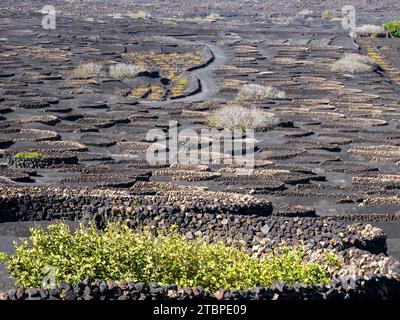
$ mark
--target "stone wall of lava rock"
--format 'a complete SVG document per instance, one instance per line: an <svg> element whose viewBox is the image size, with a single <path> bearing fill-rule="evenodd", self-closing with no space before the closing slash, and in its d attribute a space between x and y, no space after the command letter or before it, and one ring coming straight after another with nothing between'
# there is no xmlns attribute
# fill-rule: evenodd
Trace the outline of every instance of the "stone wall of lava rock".
<svg viewBox="0 0 400 320"><path fill-rule="evenodd" d="M200 236L222 239L236 239L245 240L249 247L255 247L261 252L281 243L306 245L313 248L343 248L354 247L377 253L386 253L386 236L379 228L370 228L363 224L353 224L349 226L344 222L335 221L331 218L309 217L283 217L272 215L273 210L271 202L247 196L232 195L231 199L225 198L226 194L207 192L204 197L200 194L195 198L178 193L171 194L143 195L133 194L128 191L80 189L82 190L44 188L36 187L34 188L3 188L0 198L0 222L21 221L54 220L58 219L94 221L101 227L106 219L123 219L129 217L132 227L154 226L166 229L173 225L179 226L181 232L189 238Z"/></svg>
<svg viewBox="0 0 400 320"><path fill-rule="evenodd" d="M174 225L189 239L203 237L211 242L223 240L227 244L231 244L238 240L245 242L249 255L261 257L272 249L282 245L301 245L308 251L316 251L326 249L332 250L339 254L344 262L344 268L333 275L332 283L327 286L303 286L297 285L293 287L277 284L270 288L254 288L248 291L222 290L213 295L198 288L180 288L176 286L165 287L155 284L111 284L97 281L92 283L84 282L73 288L69 285L63 285L57 289L16 289L2 295L2 299L65 299L69 300L82 299L158 299L264 299L308 299L388 298L397 297L400 292L400 263L387 255L386 235L379 229L367 224L350 224L330 218L312 217L285 217L274 215L272 205L269 201L241 195L207 191L199 192L196 198L189 191L186 195L177 190L173 193L140 194L132 189L128 191L83 189L79 190L34 187L36 188L3 188L0 197L0 221L51 220L61 219L72 220L93 221L102 228L106 219L129 219L130 227L137 228L148 226L165 229ZM356 273L350 278L354 283L350 287L347 281L352 273L348 266L355 267Z"/></svg>
<svg viewBox="0 0 400 320"><path fill-rule="evenodd" d="M396 299L400 298L399 284L397 280L377 277L367 281L357 280L354 288L350 288L340 280L333 281L331 285L323 286L300 285L288 286L282 283L278 283L268 288L262 287L255 287L249 290L220 290L213 294L199 287L183 287L175 285L162 286L156 283L147 284L142 282L126 282L122 281L117 284L113 281L91 281L86 279L75 286L68 284L61 284L52 289L26 289L19 287L0 294L0 300L165 300L207 300L211 301L224 300L315 300L382 299Z"/></svg>

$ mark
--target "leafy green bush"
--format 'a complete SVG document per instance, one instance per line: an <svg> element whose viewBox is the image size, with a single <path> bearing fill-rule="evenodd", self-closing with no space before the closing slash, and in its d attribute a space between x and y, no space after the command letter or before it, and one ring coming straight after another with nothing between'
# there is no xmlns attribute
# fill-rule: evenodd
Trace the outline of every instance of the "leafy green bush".
<svg viewBox="0 0 400 320"><path fill-rule="evenodd" d="M281 248L260 259L250 256L239 247L229 247L221 243L208 243L203 237L189 241L182 235L172 230L156 234L149 229L141 231L134 230L122 223L109 223L105 231L99 231L93 226L82 226L73 232L63 223L48 226L49 231L38 228L32 228L30 238L32 245L25 238L20 245L15 244L16 252L10 256L0 252L0 261L4 262L11 275L15 278L18 284L27 287L40 287L44 276L42 269L53 267L56 283L67 282L75 284L87 276L95 279L155 282L166 285L175 284L186 286L199 286L212 292L222 288L248 289L257 285L268 286L275 282L314 284L327 284L330 279L328 269L331 263L317 263L305 262L305 254L301 248Z"/></svg>
<svg viewBox="0 0 400 320"><path fill-rule="evenodd" d="M385 23L381 26L393 37L400 37L400 22L399 20L395 20L387 23Z"/></svg>
<svg viewBox="0 0 400 320"><path fill-rule="evenodd" d="M322 258L324 262L325 263L332 269L334 270L339 269L342 267L342 264L338 256L331 252L325 252L322 254Z"/></svg>
<svg viewBox="0 0 400 320"><path fill-rule="evenodd" d="M19 152L14 155L14 158L19 159L34 159L47 158L47 156L41 153L37 152Z"/></svg>

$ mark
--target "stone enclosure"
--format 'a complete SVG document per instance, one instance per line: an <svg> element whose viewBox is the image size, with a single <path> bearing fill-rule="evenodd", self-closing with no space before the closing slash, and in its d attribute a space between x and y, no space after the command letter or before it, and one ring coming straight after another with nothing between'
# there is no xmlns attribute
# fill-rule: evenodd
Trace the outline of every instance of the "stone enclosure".
<svg viewBox="0 0 400 320"><path fill-rule="evenodd" d="M0 15L0 224L20 226L34 221L94 221L100 229L107 219L129 219L133 228L153 226L166 229L175 224L188 239L205 236L210 242L221 239L227 244L243 241L249 254L259 257L279 245L303 245L309 252L327 249L338 254L346 266L334 274L331 285L317 287L297 285L293 288L278 283L270 288L256 287L248 291L222 290L212 294L202 289L139 283L117 283L87 278L75 286L61 284L53 290L15 288L4 269L0 269L0 299L32 299L100 300L203 299L233 300L244 299L392 299L400 296L400 192L400 83L399 40L385 37L352 39L340 24L340 9L347 1L257 2L221 1L218 5L209 1L172 1L166 11L164 1L137 2L99 1L95 4L82 1L52 1L57 10L57 29L44 31L40 11L47 1L22 0L16 5L14 1L2 0ZM230 155L220 152L221 163L151 165L145 160L148 148L162 142L149 139L147 133L153 129L168 130L170 121L177 121L179 131L190 128L198 133L209 128L208 118L216 109L233 104L240 88L247 83L272 86L286 93L285 97L242 103L246 107L255 106L274 115L276 122L255 135L255 170L249 175L237 175L241 164L229 163ZM400 9L395 1L379 1L357 7L358 23L384 23ZM373 70L358 74L333 72L330 65L347 53L360 53L374 60ZM121 80L111 76L112 65L135 64L142 68L134 78ZM12 252L11 242L21 235L9 232L0 235L0 251ZM96 66L88 73L84 66L91 63ZM211 137L206 143L211 146L218 141ZM349 275L354 283L348 285Z"/></svg>

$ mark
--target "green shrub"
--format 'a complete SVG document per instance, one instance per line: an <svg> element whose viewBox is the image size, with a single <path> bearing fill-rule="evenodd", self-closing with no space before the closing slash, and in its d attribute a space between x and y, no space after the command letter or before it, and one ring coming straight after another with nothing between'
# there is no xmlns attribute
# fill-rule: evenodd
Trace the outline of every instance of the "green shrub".
<svg viewBox="0 0 400 320"><path fill-rule="evenodd" d="M331 252L324 252L322 255L323 260L326 265L334 270L336 269L340 269L342 266L342 264L338 256Z"/></svg>
<svg viewBox="0 0 400 320"><path fill-rule="evenodd" d="M229 247L220 242L211 244L202 238L188 240L182 235L172 230L155 233L149 229L141 231L134 230L122 223L108 223L106 231L99 231L93 226L83 226L72 232L67 225L60 223L48 227L49 231L38 228L31 228L30 242L25 238L20 245L15 244L16 252L10 256L0 252L0 261L4 262L11 275L15 278L18 284L27 287L42 287L43 269L53 267L56 283L65 282L75 284L87 276L95 279L155 282L166 285L173 284L184 286L199 286L212 292L222 288L248 289L256 285L269 286L274 282L314 284L325 284L330 281L329 264L305 262L305 254L301 248L281 248L270 253L262 259L251 257L239 247Z"/></svg>
<svg viewBox="0 0 400 320"><path fill-rule="evenodd" d="M14 155L14 158L19 159L34 159L47 158L47 156L41 153L37 152L19 152Z"/></svg>
<svg viewBox="0 0 400 320"><path fill-rule="evenodd" d="M393 37L400 37L400 22L399 20L395 20L387 23L385 23L381 26Z"/></svg>

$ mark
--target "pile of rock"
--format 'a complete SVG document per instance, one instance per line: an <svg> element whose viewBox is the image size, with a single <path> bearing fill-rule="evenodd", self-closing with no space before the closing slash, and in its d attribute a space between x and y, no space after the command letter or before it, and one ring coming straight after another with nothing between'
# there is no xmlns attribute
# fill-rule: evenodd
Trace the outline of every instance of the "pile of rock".
<svg viewBox="0 0 400 320"><path fill-rule="evenodd" d="M357 214L353 213L345 214L339 213L341 214L337 214L331 215L335 220L340 221L338 220L345 221L368 222L400 222L400 215L398 214Z"/></svg>
<svg viewBox="0 0 400 320"><path fill-rule="evenodd" d="M270 215L272 211L272 205L270 201L257 199L253 197L221 192L214 192L197 189L196 195L191 195L188 187L185 193L184 188L179 191L160 193L153 195L138 194L133 191L122 191L103 189L92 189L88 188L78 189L66 189L46 187L36 187L32 188L2 188L0 199L0 221L41 220L50 220L62 218L73 220L81 218L85 215L94 217L101 212L106 215L124 215L132 213L134 207L142 215L151 212L151 217L155 218L160 213L192 212L199 213L210 212L232 214L245 214Z"/></svg>
<svg viewBox="0 0 400 320"><path fill-rule="evenodd" d="M347 226L345 222L336 221L331 218L307 217L282 217L272 215L273 208L271 202L246 195L209 191L202 188L186 188L182 186L169 189L174 191L157 191L152 195L135 194L135 192L103 189L61 189L46 187L23 188L3 187L0 199L0 221L50 220L61 219L74 220L79 219L95 221L99 226L104 225L104 221L109 218L120 219L129 218L133 227L153 226L164 229L176 224L188 238L204 236L214 239L230 239L243 240L251 247L255 247L262 252L283 243L290 245L305 244L315 249L326 248L342 250L351 247L363 249L375 253L387 252L386 236L381 230L364 224L355 224ZM145 185L145 182L137 182Z"/></svg>
<svg viewBox="0 0 400 320"><path fill-rule="evenodd" d="M350 225L346 228L350 233L355 235L355 239L349 239L344 236L344 242L348 239L347 243L350 243L356 247L361 247L373 253L377 253L382 252L382 249L387 247L386 244L386 235L381 229L371 226L373 225L367 224L356 223ZM383 251L386 252L386 249Z"/></svg>
<svg viewBox="0 0 400 320"><path fill-rule="evenodd" d="M63 189L39 187L27 188L3 187L0 199L0 221L41 220L50 220L62 218L69 220L81 219L85 221L93 221L102 228L106 219L129 219L130 227L139 229L151 226L164 230L177 225L178 230L190 240L201 236L211 242L223 240L227 245L244 244L249 254L256 257L261 257L280 246L301 246L311 253L326 250L335 252L344 265L333 274L341 281L330 287L290 287L255 288L247 292L221 290L217 299L303 299L312 297L316 299L347 298L351 295L368 297L372 294L381 297L391 297L394 293L390 290L399 284L400 267L399 262L387 256L386 236L380 229L364 224L348 224L331 218L311 217L285 217L272 215L272 205L269 201L232 193L213 192L200 187L189 187L170 184L170 192L157 183L137 182L148 188L140 193L137 186L129 190L93 189ZM110 287L100 283L92 285L82 285L78 288L52 291L40 290L13 291L7 297L13 299L152 299L155 295L149 291L139 291L134 285L127 289L116 286ZM210 294L198 289L191 288L169 293L166 289L156 285L160 293L158 298L177 299L183 295L187 298L210 298ZM342 288L344 278L361 284L350 293ZM378 274L379 279L374 282Z"/></svg>
<svg viewBox="0 0 400 320"><path fill-rule="evenodd" d="M215 300L317 300L360 299L398 299L400 295L399 280L384 278L378 276L368 280L357 279L349 286L345 278L333 280L331 284L324 286L299 285L289 286L282 283L277 283L270 287L255 287L249 290L226 290L222 289L213 294L199 287L183 287L175 285L164 286L157 283L148 284L141 282L134 283L122 281L117 284L113 281L91 281L86 279L75 286L68 284L60 284L52 289L30 289L16 288L0 294L0 300Z"/></svg>
<svg viewBox="0 0 400 320"><path fill-rule="evenodd" d="M7 161L8 165L18 168L27 168L31 169L36 168L47 168L62 165L70 165L78 163L78 158L75 154L63 153L46 153L42 157L32 158L20 158L13 156L7 157Z"/></svg>

